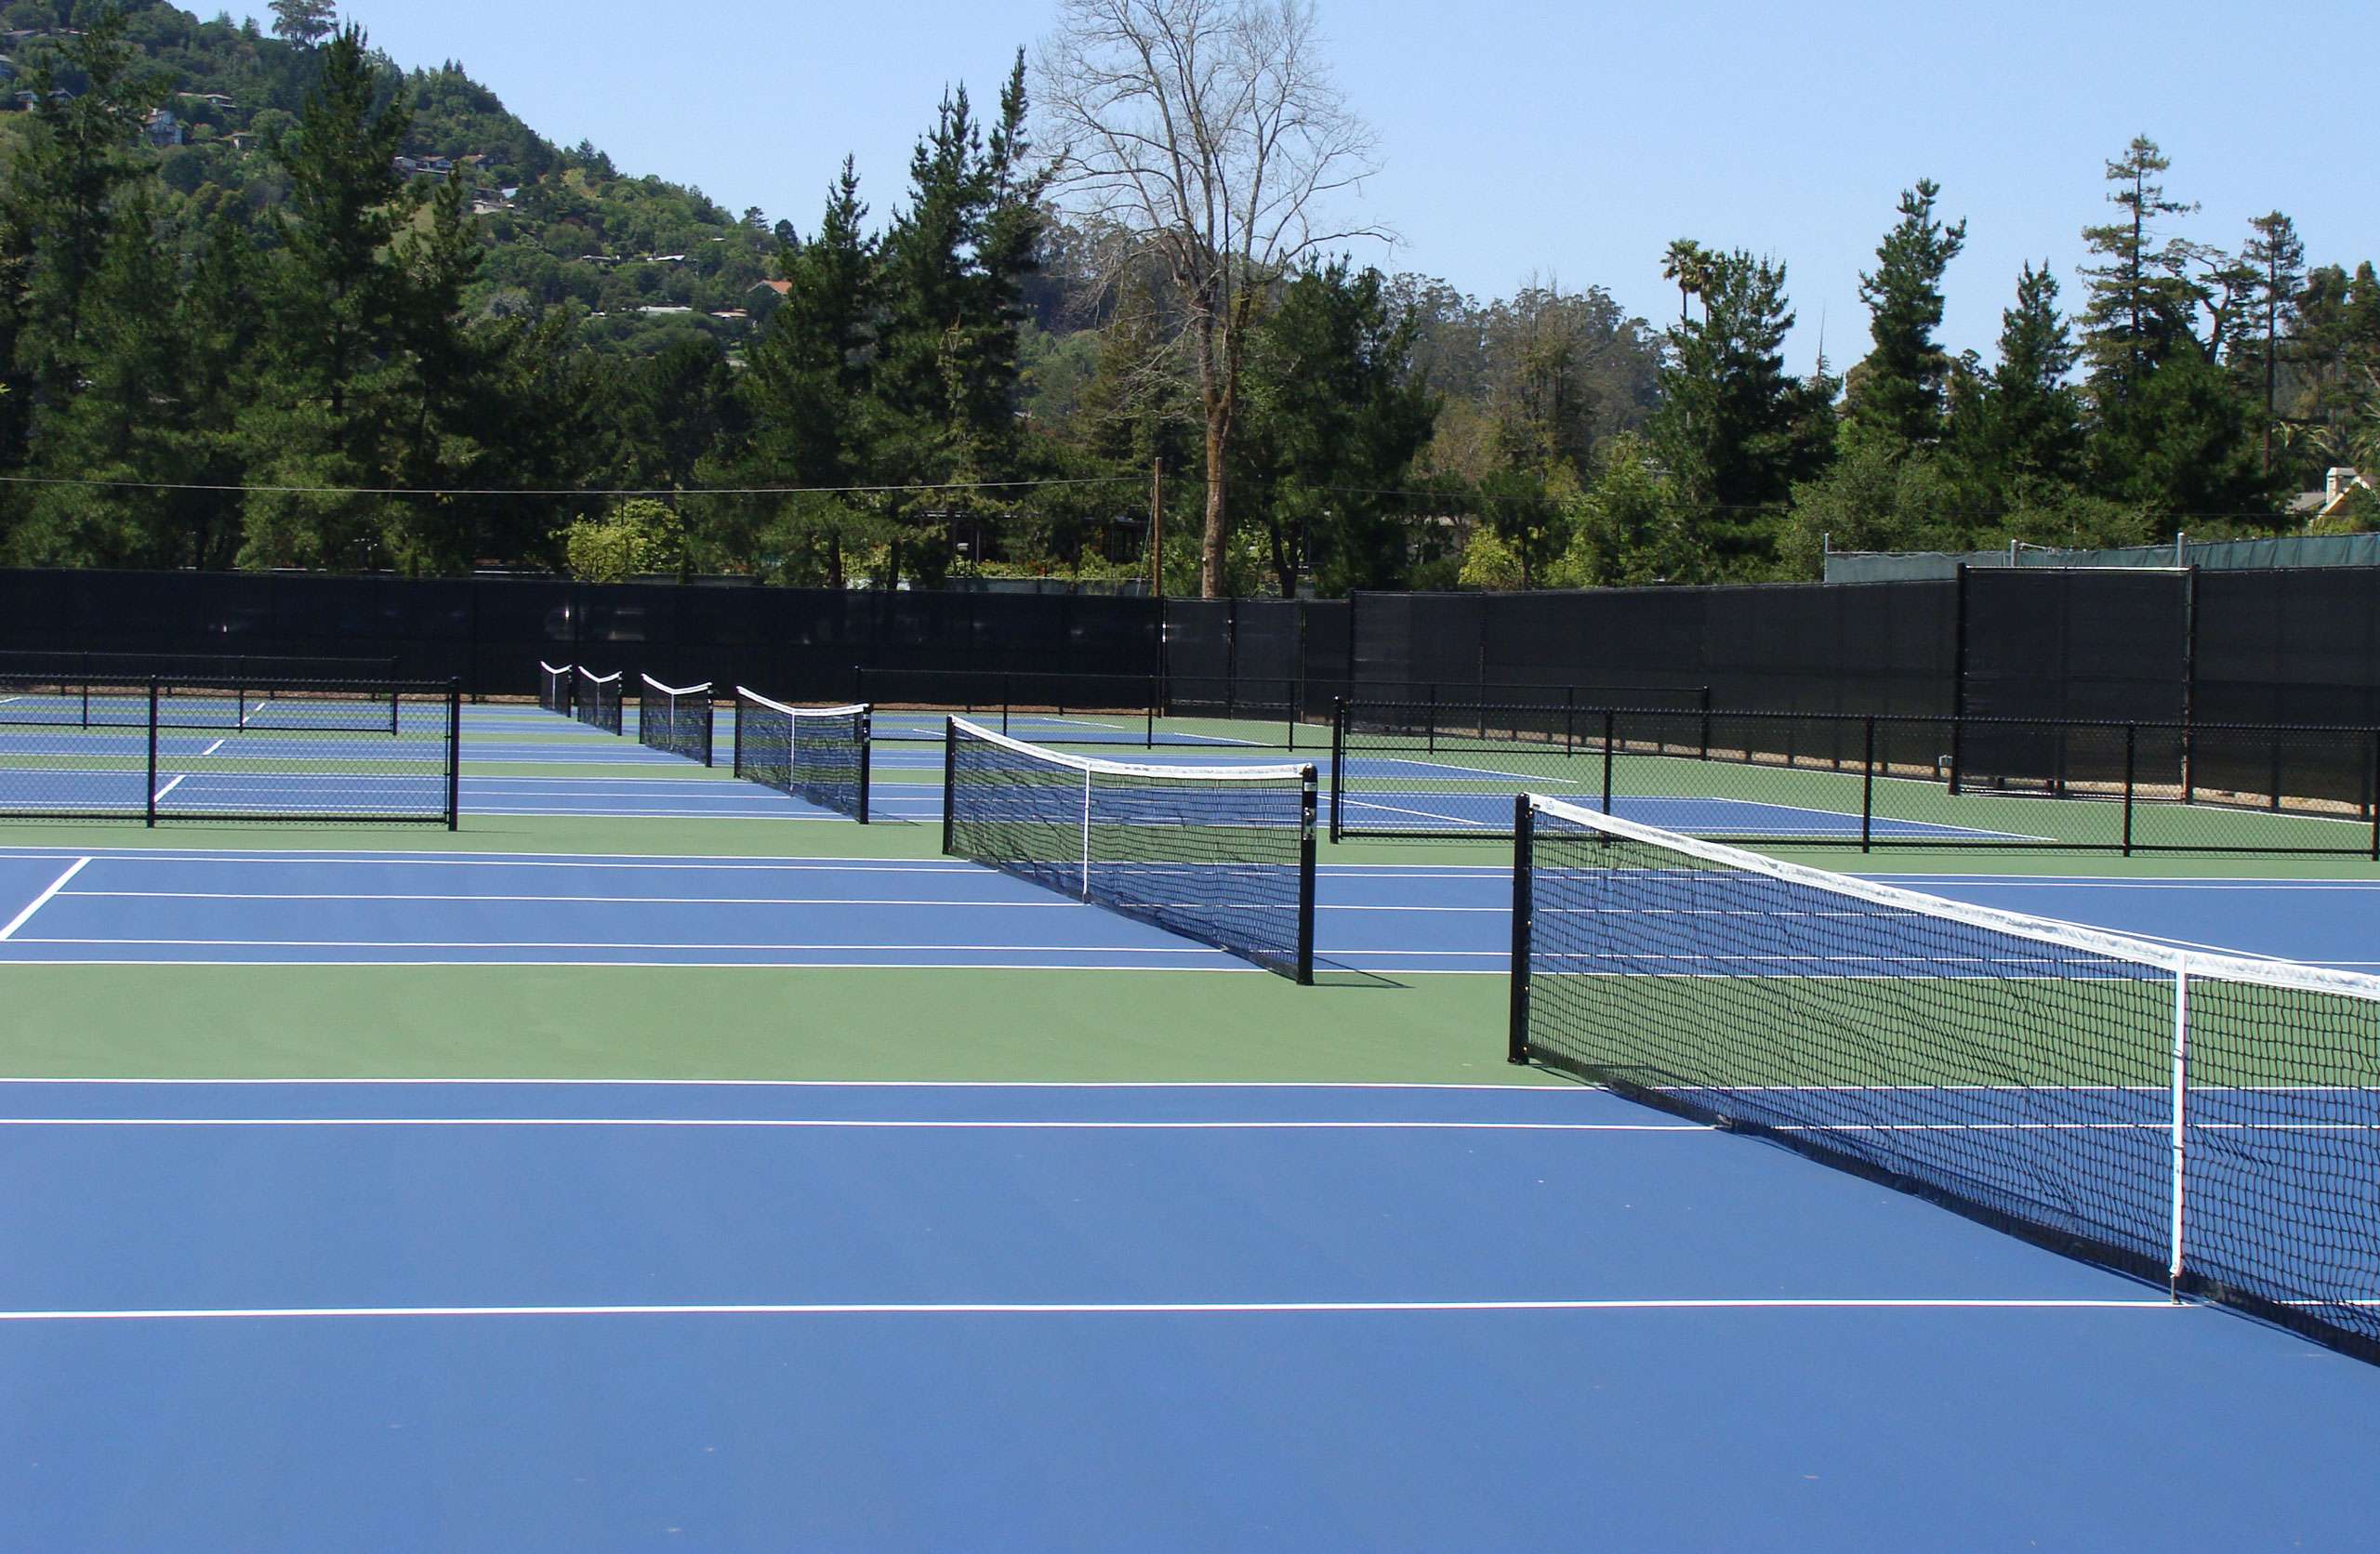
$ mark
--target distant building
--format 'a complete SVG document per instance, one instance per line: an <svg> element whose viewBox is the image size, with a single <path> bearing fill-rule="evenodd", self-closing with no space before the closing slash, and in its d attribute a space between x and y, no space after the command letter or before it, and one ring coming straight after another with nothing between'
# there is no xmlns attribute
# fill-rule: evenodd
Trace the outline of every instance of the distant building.
<svg viewBox="0 0 2380 1554"><path fill-rule="evenodd" d="M2325 471L2324 485L2320 491L2303 493L2292 499L2289 509L2293 517L2309 521L2329 518L2341 510L2356 490L2374 490L2371 478L2350 467L2334 467Z"/></svg>
<svg viewBox="0 0 2380 1554"><path fill-rule="evenodd" d="M186 126L171 111L161 108L151 112L146 120L145 136L150 145L160 148L183 145L188 138Z"/></svg>

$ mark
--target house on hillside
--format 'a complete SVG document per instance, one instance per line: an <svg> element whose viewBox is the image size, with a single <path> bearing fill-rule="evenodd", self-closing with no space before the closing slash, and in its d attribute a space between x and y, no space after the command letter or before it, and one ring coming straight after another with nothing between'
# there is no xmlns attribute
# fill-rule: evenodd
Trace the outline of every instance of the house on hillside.
<svg viewBox="0 0 2380 1554"><path fill-rule="evenodd" d="M2317 522L2338 514L2355 492L2376 490L2370 477L2351 467L2334 467L2325 471L2323 489L2320 491L2304 493L2292 499L2289 506L2290 516L2302 523Z"/></svg>
<svg viewBox="0 0 2380 1554"><path fill-rule="evenodd" d="M178 92L175 95L179 99L194 102L217 112L229 112L236 108L236 100L226 95L218 93L203 93Z"/></svg>
<svg viewBox="0 0 2380 1554"><path fill-rule="evenodd" d="M453 176L455 168L454 159L438 156L411 157L402 156L392 157L392 168L401 177L409 178L419 178L443 182Z"/></svg>
<svg viewBox="0 0 2380 1554"><path fill-rule="evenodd" d="M777 297L782 298L789 295L791 288L791 282L784 280L763 280L747 288L747 295L764 290L774 292Z"/></svg>
<svg viewBox="0 0 2380 1554"><path fill-rule="evenodd" d="M169 110L158 108L148 114L144 129L145 138L151 146L162 148L184 145L187 139L187 126Z"/></svg>

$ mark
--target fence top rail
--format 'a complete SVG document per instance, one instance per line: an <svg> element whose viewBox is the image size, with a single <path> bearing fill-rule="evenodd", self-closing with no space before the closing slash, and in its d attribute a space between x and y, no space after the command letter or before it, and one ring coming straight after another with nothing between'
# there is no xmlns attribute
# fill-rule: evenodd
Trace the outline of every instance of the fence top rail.
<svg viewBox="0 0 2380 1554"><path fill-rule="evenodd" d="M179 691L338 693L365 692L445 695L460 684L455 679L422 679L243 677L210 674L77 676L39 675L0 667L0 683L18 684L30 682L79 684L90 689L144 692L152 683L165 692Z"/></svg>
<svg viewBox="0 0 2380 1554"><path fill-rule="evenodd" d="M1556 798L1532 794L1527 799L1533 812L1557 818L1588 832L1651 846L1702 865L1752 875L1922 917L1945 920L2177 975L2338 994L2380 1003L2380 977L2300 963L2202 952L2060 921L1963 902L1868 879L1815 869L1765 855L1662 830ZM1549 871L1562 865L1540 863Z"/></svg>
<svg viewBox="0 0 2380 1554"><path fill-rule="evenodd" d="M1671 718L1892 725L1950 725L2037 729L2132 730L2185 733L2228 732L2380 736L2380 724L2271 724L2143 719L2023 718L1994 715L1875 713L1611 705L1580 705L1570 710L1581 715L1611 714L1634 718ZM1408 710L1458 715L1504 712L1541 714L1553 709L1542 704L1341 698L1348 716L1373 709Z"/></svg>

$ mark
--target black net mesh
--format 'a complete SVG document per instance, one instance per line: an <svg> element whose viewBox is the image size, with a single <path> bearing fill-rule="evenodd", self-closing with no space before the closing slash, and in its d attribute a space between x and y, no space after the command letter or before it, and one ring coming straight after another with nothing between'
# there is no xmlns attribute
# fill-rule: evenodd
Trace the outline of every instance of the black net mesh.
<svg viewBox="0 0 2380 1554"><path fill-rule="evenodd" d="M453 687L384 682L288 680L238 685L191 679L125 681L0 677L0 815L12 817L318 821L456 821L458 705Z"/></svg>
<svg viewBox="0 0 2380 1554"><path fill-rule="evenodd" d="M871 709L866 705L824 708L798 708L769 699L740 686L735 689L734 774L866 823L868 820Z"/></svg>
<svg viewBox="0 0 2380 1554"><path fill-rule="evenodd" d="M641 744L709 765L713 762L713 707L710 684L670 688L640 675L638 733Z"/></svg>
<svg viewBox="0 0 2380 1554"><path fill-rule="evenodd" d="M617 672L607 675L598 675L581 666L575 671L573 712L578 720L602 731L617 734L623 731L622 691L622 675Z"/></svg>
<svg viewBox="0 0 2380 1554"><path fill-rule="evenodd" d="M1970 906L1792 865L1537 799L1518 828L1514 1056L1566 1070L1664 1109L1744 1129L2077 1255L2261 1315L2375 1359L2380 1347L2380 978L2208 955Z"/></svg>
<svg viewBox="0 0 2380 1554"><path fill-rule="evenodd" d="M1311 981L1316 777L1313 767L1136 766L1084 759L1018 742L959 718L946 730L945 850L1216 947L1302 981Z"/></svg>

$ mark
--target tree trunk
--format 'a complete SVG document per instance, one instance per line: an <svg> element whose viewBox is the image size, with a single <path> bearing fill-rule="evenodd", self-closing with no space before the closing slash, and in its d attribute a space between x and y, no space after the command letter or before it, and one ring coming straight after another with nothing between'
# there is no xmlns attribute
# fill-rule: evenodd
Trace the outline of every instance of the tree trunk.
<svg viewBox="0 0 2380 1554"><path fill-rule="evenodd" d="M1201 561L1201 595L1207 599L1225 596L1225 560L1228 529L1226 489L1230 425L1227 412L1219 405L1210 405L1206 418L1205 453L1207 481L1205 496L1205 520Z"/></svg>

